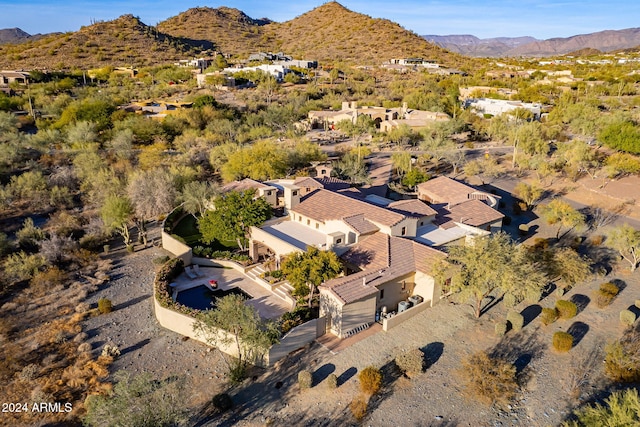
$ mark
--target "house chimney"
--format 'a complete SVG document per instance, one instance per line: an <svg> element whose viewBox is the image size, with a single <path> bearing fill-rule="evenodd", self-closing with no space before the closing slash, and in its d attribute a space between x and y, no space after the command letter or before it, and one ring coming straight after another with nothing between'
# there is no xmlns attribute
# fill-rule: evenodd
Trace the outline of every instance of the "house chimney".
<svg viewBox="0 0 640 427"><path fill-rule="evenodd" d="M349 102L347 101L343 101L342 104L342 110L349 110Z"/></svg>
<svg viewBox="0 0 640 427"><path fill-rule="evenodd" d="M352 110L356 110L358 108L357 103L357 101L352 101L351 104L351 108Z"/></svg>
<svg viewBox="0 0 640 427"><path fill-rule="evenodd" d="M408 109L408 106L407 102L403 102L402 106L401 113L403 117L402 118L404 119Z"/></svg>
<svg viewBox="0 0 640 427"><path fill-rule="evenodd" d="M318 178L329 177L331 176L332 168L330 165L320 165L316 166L316 177Z"/></svg>
<svg viewBox="0 0 640 427"><path fill-rule="evenodd" d="M287 210L295 208L300 202L300 188L296 186L291 185L283 186L284 195L285 209Z"/></svg>

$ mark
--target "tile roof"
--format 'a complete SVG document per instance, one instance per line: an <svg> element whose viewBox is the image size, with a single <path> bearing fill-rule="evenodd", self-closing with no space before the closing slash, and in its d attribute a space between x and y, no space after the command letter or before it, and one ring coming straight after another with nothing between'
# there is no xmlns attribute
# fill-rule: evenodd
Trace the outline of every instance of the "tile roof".
<svg viewBox="0 0 640 427"><path fill-rule="evenodd" d="M474 188L445 176L439 176L422 183L417 186L419 195L426 194L434 203L451 202L467 199L469 194L476 191Z"/></svg>
<svg viewBox="0 0 640 427"><path fill-rule="evenodd" d="M435 215L437 212L432 208L424 202L417 199L411 199L409 200L403 200L390 203L387 207L392 209L395 211L407 216L419 217Z"/></svg>
<svg viewBox="0 0 640 427"><path fill-rule="evenodd" d="M305 196L300 203L291 210L312 219L323 222L330 220L337 220L356 215L363 214L365 219L371 222L381 224L387 226L392 226L400 222L407 217L403 215L347 196L340 193L333 192L323 189L319 189Z"/></svg>
<svg viewBox="0 0 640 427"><path fill-rule="evenodd" d="M229 183L222 187L222 192L235 191L244 191L250 189L275 189L275 187L267 185L257 181L247 178L240 181L234 181Z"/></svg>
<svg viewBox="0 0 640 427"><path fill-rule="evenodd" d="M498 211L490 207L480 200L472 199L453 205L446 205L442 206L438 209L438 213L436 220L439 224L444 224L449 221L453 221L466 224L477 227L498 221L502 219L504 215Z"/></svg>
<svg viewBox="0 0 640 427"><path fill-rule="evenodd" d="M359 234L367 234L379 231L379 228L372 223L366 220L363 214L360 214L348 217L344 217L343 220L347 225Z"/></svg>
<svg viewBox="0 0 640 427"><path fill-rule="evenodd" d="M321 289L327 289L341 301L346 304L365 298L378 292L376 286L417 271L427 274L431 274L431 268L434 262L445 257L445 253L416 242L400 237L394 237L378 232L368 237L350 248L341 258L350 264L358 266L364 270L354 274L330 280L321 285Z"/></svg>
<svg viewBox="0 0 640 427"><path fill-rule="evenodd" d="M332 191L336 191L346 189L351 187L351 184L349 182L333 177L299 177L295 179L294 184L300 187L319 188L323 188Z"/></svg>

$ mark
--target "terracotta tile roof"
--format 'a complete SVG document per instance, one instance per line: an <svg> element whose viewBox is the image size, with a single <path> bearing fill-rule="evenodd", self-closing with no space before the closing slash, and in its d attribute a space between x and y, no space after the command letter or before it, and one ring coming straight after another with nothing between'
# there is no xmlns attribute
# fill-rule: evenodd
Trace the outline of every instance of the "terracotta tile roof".
<svg viewBox="0 0 640 427"><path fill-rule="evenodd" d="M336 191L346 189L351 187L351 184L348 182L337 178L331 177L299 177L295 179L294 184L300 187L317 188L321 188L326 189L332 191Z"/></svg>
<svg viewBox="0 0 640 427"><path fill-rule="evenodd" d="M407 216L419 217L426 216L431 216L436 214L438 212L432 208L424 202L417 199L412 199L410 200L403 200L390 203L387 207L392 209L397 212Z"/></svg>
<svg viewBox="0 0 640 427"><path fill-rule="evenodd" d="M322 189L319 189L305 196L300 203L291 210L312 219L323 222L330 220L337 220L356 215L363 214L365 219L371 222L389 226L395 225L405 219L404 215L361 201L342 194Z"/></svg>
<svg viewBox="0 0 640 427"><path fill-rule="evenodd" d="M431 275L431 267L437 260L446 257L445 253L414 241L399 237L394 237L378 232L351 247L341 258L350 264L358 266L364 270L348 276L333 279L321 285L321 289L327 289L340 300L344 305L371 296L377 292L377 286L414 272L418 271Z"/></svg>
<svg viewBox="0 0 640 427"><path fill-rule="evenodd" d="M369 234L374 232L379 231L379 228L370 222L365 219L363 214L360 214L348 217L343 218L343 221L351 228L359 234Z"/></svg>
<svg viewBox="0 0 640 427"><path fill-rule="evenodd" d="M469 194L476 191L474 188L445 176L439 176L422 183L417 186L419 195L425 195L435 203L452 202L467 199Z"/></svg>
<svg viewBox="0 0 640 427"><path fill-rule="evenodd" d="M436 220L439 224L444 224L449 221L453 221L466 224L473 226L478 227L501 220L505 215L490 207L480 200L471 199L455 205L446 205L442 206L438 209L438 213Z"/></svg>
<svg viewBox="0 0 640 427"><path fill-rule="evenodd" d="M240 181L234 181L229 183L222 187L222 192L235 191L244 191L250 189L275 189L275 187L270 186L254 180L247 178Z"/></svg>

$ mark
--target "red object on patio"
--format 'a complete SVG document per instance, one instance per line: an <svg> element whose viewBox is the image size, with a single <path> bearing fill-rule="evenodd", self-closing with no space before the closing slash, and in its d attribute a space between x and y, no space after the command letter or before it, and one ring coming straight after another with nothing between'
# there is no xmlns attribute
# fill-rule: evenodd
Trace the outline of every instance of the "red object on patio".
<svg viewBox="0 0 640 427"><path fill-rule="evenodd" d="M209 280L209 284L214 288L217 288L217 281L213 279L211 280Z"/></svg>

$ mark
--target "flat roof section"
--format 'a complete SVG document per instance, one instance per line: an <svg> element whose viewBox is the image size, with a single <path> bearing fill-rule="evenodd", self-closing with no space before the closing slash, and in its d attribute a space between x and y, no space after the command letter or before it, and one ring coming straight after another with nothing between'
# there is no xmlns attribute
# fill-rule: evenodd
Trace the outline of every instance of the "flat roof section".
<svg viewBox="0 0 640 427"><path fill-rule="evenodd" d="M468 235L473 235L472 232L462 227L456 226L445 229L439 227L433 224L428 224L417 229L417 235L415 241L431 246L439 246L459 239Z"/></svg>
<svg viewBox="0 0 640 427"><path fill-rule="evenodd" d="M309 246L314 246L321 249L325 249L327 239L325 234L306 226L293 221L284 221L277 224L264 227L261 228L263 231L288 243L304 251Z"/></svg>

